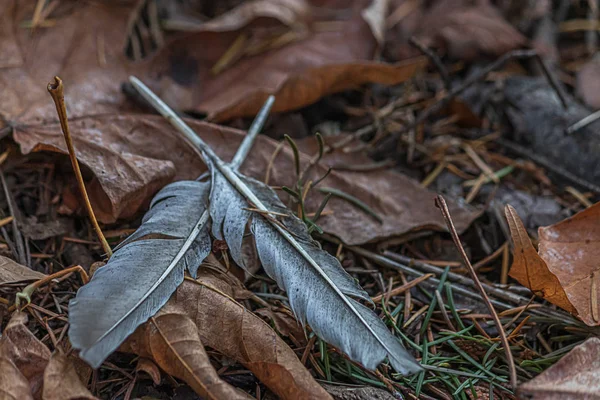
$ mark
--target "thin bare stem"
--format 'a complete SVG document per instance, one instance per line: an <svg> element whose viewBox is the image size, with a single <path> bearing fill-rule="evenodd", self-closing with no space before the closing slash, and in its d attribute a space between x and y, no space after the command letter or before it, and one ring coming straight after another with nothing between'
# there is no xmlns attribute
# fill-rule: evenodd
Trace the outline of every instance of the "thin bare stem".
<svg viewBox="0 0 600 400"><path fill-rule="evenodd" d="M256 137L261 130L267 118L275 100L275 97L271 95L264 104L255 118L242 142L239 147L231 162L231 166L235 171L242 165L254 143Z"/></svg>
<svg viewBox="0 0 600 400"><path fill-rule="evenodd" d="M109 259L112 255L112 251L102 232L95 215L88 196L78 162L69 128L65 103L64 98L64 88L62 80L55 75L54 81L48 84L47 89L55 103L61 126L64 135L70 158L79 188L80 192L82 196L91 222L104 251Z"/></svg>
<svg viewBox="0 0 600 400"><path fill-rule="evenodd" d="M517 385L517 378L515 364L507 337L499 317L479 279L463 247L451 217L449 209L443 196L437 195L435 202L436 206L440 209L453 240L460 254L464 264L467 268L489 311L497 327L500 338L505 351L507 362L509 369L512 389L516 389Z"/></svg>

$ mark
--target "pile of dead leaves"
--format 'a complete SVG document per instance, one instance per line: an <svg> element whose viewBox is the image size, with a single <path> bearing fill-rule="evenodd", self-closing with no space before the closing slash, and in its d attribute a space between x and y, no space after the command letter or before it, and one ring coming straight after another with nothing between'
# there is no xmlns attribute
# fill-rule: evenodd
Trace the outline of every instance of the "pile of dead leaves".
<svg viewBox="0 0 600 400"><path fill-rule="evenodd" d="M194 179L207 170L199 150L188 144L162 117L157 116L126 80L136 74L176 110L209 120L185 119L219 156L228 162L245 136L243 131L217 124L254 116L269 95L275 95L274 113L290 112L314 104L326 96L370 84L392 87L423 75L430 65L413 43L455 61L454 67L530 46L538 47L515 28L492 2L458 0L426 2L386 0L337 1L333 0L251 0L243 2L174 2L162 0L86 2L4 0L0 12L0 136L11 135L23 154L41 152L68 153L46 86L52 75L65 78L68 111L78 159L82 163L92 204L99 220L106 224L132 223L146 210L152 197L169 182ZM187 277L159 312L137 329L118 350L135 355L134 375L109 362L105 367L126 377L115 394L101 391L114 383L112 377L100 376L80 360L68 341L68 302L80 286L65 276L49 282L51 288L24 310L13 307L14 294L28 282L44 280L48 276L6 258L0 259L0 287L10 300L0 297L0 313L7 322L0 339L0 396L17 399L92 399L96 395L130 398L137 380L150 376L156 386L175 377L186 383L200 396L217 399L251 398L225 375L232 365L240 364L275 394L284 399L316 399L343 398L336 387L322 387L306 366L320 370L313 348L317 342L324 366L327 348L308 328L298 323L284 301L269 303L244 287L244 275L227 256L227 245L216 240L196 279ZM313 163L320 150L318 139L306 138L291 148L265 136L259 138L241 172L276 188L293 188L298 181L298 165L311 165L303 179L325 188L300 193L306 214L322 213L317 226L344 246L366 245L425 231L446 231L443 218L433 207L434 193L426 188L446 168L472 184L474 196L465 201L448 201L457 231L464 232L483 212L468 204L487 182L499 183L501 171L490 171L484 139L460 145L475 166L468 174L455 167L464 161L442 153L456 145L443 134L431 138L431 153L422 129L411 129L406 143L431 158L437 164L421 183L348 148L368 148L358 135L338 131L324 139L326 152ZM575 316L588 327L577 326L579 333L595 335L587 328L600 326L598 257L600 236L600 207L598 203L561 222L540 228L537 251L515 209L507 206L506 215L514 249L510 276L538 296ZM592 337L536 378L522 385L518 393L536 398L587 397L596 395L598 340ZM414 112L438 101L409 93L401 99L411 111L398 122L385 120L395 109L373 105L367 113L345 105L345 113L373 117L373 136L379 144L414 122ZM0 219L4 250L24 264L32 250L15 235L22 220L7 194L8 207L15 216ZM599 63L595 56L582 68L573 83L579 96L592 108L599 104L594 86ZM64 215L76 217L82 206L70 180L45 201ZM484 125L467 100L451 104L454 115L438 124L439 131L458 121L475 120L474 127ZM407 326L425 316L428 323L434 312L425 304L411 316L410 283L401 275L408 297L403 323ZM401 388L384 366L376 383L397 394ZM424 386L433 394L439 389L422 374L416 378L416 389L405 392L417 397ZM375 280L382 290L378 300L389 301L394 281L387 287L380 273ZM252 246L244 246L252 274L261 268ZM549 179L535 167L511 163L508 167L534 173L543 183ZM586 111L572 110L558 116L566 126ZM362 367L344 358L349 375ZM411 351L419 348L426 329L420 331ZM586 147L579 137L568 137L563 141ZM52 244L35 254L63 251ZM471 393L490 393L472 382ZM316 211L332 193L343 194L332 197L324 210ZM91 244L87 238L70 238L72 243ZM14 220L13 241L5 230ZM264 306L253 314L249 302ZM449 318L443 305L438 321ZM457 386L466 387L467 379L456 379ZM427 363L428 346L425 340L423 363ZM40 307L52 302L57 312ZM537 125L528 120L524 125L529 131ZM331 369L317 374L331 379ZM502 88L510 98L511 83ZM526 322L514 329L512 341ZM0 166L10 154L2 152ZM210 361L218 358L220 369Z"/></svg>

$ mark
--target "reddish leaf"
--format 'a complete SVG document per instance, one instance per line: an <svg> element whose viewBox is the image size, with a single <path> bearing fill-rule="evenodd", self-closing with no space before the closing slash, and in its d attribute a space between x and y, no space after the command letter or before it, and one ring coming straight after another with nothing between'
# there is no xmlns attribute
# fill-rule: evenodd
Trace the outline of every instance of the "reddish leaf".
<svg viewBox="0 0 600 400"><path fill-rule="evenodd" d="M565 356L534 379L521 385L517 392L521 398L528 398L534 400L589 400L598 398L600 391L600 339L594 337L587 340L582 344L574 348Z"/></svg>
<svg viewBox="0 0 600 400"><path fill-rule="evenodd" d="M600 202L593 206L554 225L539 228L539 254L535 252L523 225L513 208L507 205L506 213L515 246L514 260L510 275L522 284L549 301L574 314L589 326L600 325L598 297L600 293L600 278L597 268L597 261L600 256Z"/></svg>

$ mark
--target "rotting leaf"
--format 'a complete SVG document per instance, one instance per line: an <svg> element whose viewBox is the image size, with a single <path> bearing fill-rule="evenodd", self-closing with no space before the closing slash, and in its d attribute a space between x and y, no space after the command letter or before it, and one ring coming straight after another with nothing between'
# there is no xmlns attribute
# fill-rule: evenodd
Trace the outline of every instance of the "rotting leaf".
<svg viewBox="0 0 600 400"><path fill-rule="evenodd" d="M41 279L46 276L42 273L31 269L18 263L11 259L0 255L0 284L4 284L18 282L36 280Z"/></svg>
<svg viewBox="0 0 600 400"><path fill-rule="evenodd" d="M154 318L138 329L121 348L152 359L167 372L184 380L198 392L194 377L187 375L188 371L202 371L204 379L218 378L203 350L202 345L211 347L224 355L241 363L255 374L257 378L283 399L331 399L328 395L318 384L283 340L263 321L232 299L233 289L228 283L204 269L200 269L197 282L186 280ZM169 349L176 349L177 343L168 348L162 338L175 337L180 344L182 354L191 354L195 357L186 357L187 369L175 365L182 360L169 355ZM188 340L192 340L193 346L181 340L184 336ZM157 336L159 326L162 331L163 336Z"/></svg>
<svg viewBox="0 0 600 400"><path fill-rule="evenodd" d="M13 365L29 383L29 394L35 398L40 398L43 384L44 371L51 356L50 350L41 342L40 342L26 326L28 319L26 314L17 310L12 316L2 335L0 342L0 357L3 361L1 365L8 369L7 374L16 378L20 379L14 370ZM21 390L21 384L15 381L8 384L15 384ZM0 370L0 376L5 374L5 371Z"/></svg>
<svg viewBox="0 0 600 400"><path fill-rule="evenodd" d="M63 353L55 352L51 357L44 371L44 379L42 399L45 400L96 400L97 398L91 394L82 382L70 358Z"/></svg>
<svg viewBox="0 0 600 400"><path fill-rule="evenodd" d="M535 378L519 386L517 392L519 397L535 400L561 400L565 399L576 400L585 400L598 399L600 391L600 338L592 337L574 348L566 355Z"/></svg>
<svg viewBox="0 0 600 400"><path fill-rule="evenodd" d="M598 266L600 234L600 202L591 207L554 225L539 228L539 250L537 254L521 221L512 207L507 206L506 213L515 246L515 258L510 275L524 285L554 304L574 314L589 326L600 326L600 313L598 297L600 293L600 272Z"/></svg>

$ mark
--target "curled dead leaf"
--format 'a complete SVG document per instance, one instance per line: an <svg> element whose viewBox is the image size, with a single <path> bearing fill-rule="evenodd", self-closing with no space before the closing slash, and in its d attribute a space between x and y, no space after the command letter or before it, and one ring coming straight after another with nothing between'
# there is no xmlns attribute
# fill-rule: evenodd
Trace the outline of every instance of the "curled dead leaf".
<svg viewBox="0 0 600 400"><path fill-rule="evenodd" d="M228 283L207 271L200 269L198 281L186 280L156 316L136 331L123 346L122 350L131 351L142 356L151 358L167 372L184 380L201 395L203 389L199 388L198 378L213 383L220 382L218 390L231 390L220 381L204 352L202 345L208 346L241 363L255 374L262 382L283 399L330 399L329 395L319 386L299 360L297 356L267 324L231 298L232 290ZM174 357L174 350L180 356ZM229 288L230 293L223 292Z"/></svg>
<svg viewBox="0 0 600 400"><path fill-rule="evenodd" d="M136 372L145 372L149 376L150 376L154 384L156 385L160 384L161 378L161 374L158 366L153 361L149 359L144 357L140 357L137 362L136 368Z"/></svg>
<svg viewBox="0 0 600 400"><path fill-rule="evenodd" d="M577 400L590 400L600 398L600 339L594 337L587 340L582 344L577 346L555 364L550 367L537 377L519 386L517 392L521 398L526 398L534 400L560 400L564 399Z"/></svg>
<svg viewBox="0 0 600 400"><path fill-rule="evenodd" d="M55 352L51 357L44 372L44 382L42 400L97 400L97 398L91 394L84 384L80 379L75 366L70 358L63 353Z"/></svg>
<svg viewBox="0 0 600 400"><path fill-rule="evenodd" d="M554 225L539 228L539 251L536 252L521 221L513 208L507 205L506 213L515 247L513 265L510 272L510 276L554 304L574 314L589 326L600 326L600 313L598 297L600 293L600 286L597 262L599 257L600 227L600 202L591 207Z"/></svg>

